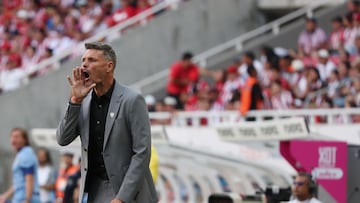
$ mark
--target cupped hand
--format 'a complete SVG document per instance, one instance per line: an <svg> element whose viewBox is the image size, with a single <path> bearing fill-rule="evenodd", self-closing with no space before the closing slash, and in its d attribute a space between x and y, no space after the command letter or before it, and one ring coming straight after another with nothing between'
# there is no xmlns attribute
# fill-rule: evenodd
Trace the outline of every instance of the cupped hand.
<svg viewBox="0 0 360 203"><path fill-rule="evenodd" d="M72 77L68 76L68 80L71 87L71 102L76 103L81 103L82 101L86 96L96 85L96 84L85 78L83 74L83 70L81 67L77 67L73 69L73 75Z"/></svg>

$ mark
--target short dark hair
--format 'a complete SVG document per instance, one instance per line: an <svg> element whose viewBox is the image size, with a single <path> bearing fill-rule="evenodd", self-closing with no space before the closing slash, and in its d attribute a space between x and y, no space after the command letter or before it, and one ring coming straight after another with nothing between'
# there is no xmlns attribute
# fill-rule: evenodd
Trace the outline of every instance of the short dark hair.
<svg viewBox="0 0 360 203"><path fill-rule="evenodd" d="M257 71L253 64L249 64L251 65L248 65L247 70L248 75L251 76L255 76L257 73Z"/></svg>
<svg viewBox="0 0 360 203"><path fill-rule="evenodd" d="M255 56L254 52L250 51L248 51L244 53L244 57L245 56L251 59L252 61L255 60Z"/></svg>
<svg viewBox="0 0 360 203"><path fill-rule="evenodd" d="M188 51L186 52L184 52L182 56L182 60L191 60L193 57L193 53Z"/></svg>
<svg viewBox="0 0 360 203"><path fill-rule="evenodd" d="M303 172L299 172L297 176L302 177L306 177L308 179L308 183L310 183L312 181L312 177L311 174L310 174L306 172L302 171Z"/></svg>
<svg viewBox="0 0 360 203"><path fill-rule="evenodd" d="M12 128L11 133L17 131L19 131L22 137L25 141L25 146L29 146L30 144L28 134L26 130L22 128L18 127L14 127L16 128Z"/></svg>
<svg viewBox="0 0 360 203"><path fill-rule="evenodd" d="M309 190L309 192L312 196L315 195L316 191L317 184L313 178L313 177L310 173L306 172L299 172L297 176L298 177L306 177L307 181L307 185Z"/></svg>
<svg viewBox="0 0 360 203"><path fill-rule="evenodd" d="M315 24L317 24L317 19L314 17L306 17L306 22L311 22Z"/></svg>
<svg viewBox="0 0 360 203"><path fill-rule="evenodd" d="M114 69L116 66L116 54L112 47L110 45L100 42L91 42L89 43L85 43L85 48L88 49L93 49L102 51L104 56L106 58L114 63Z"/></svg>
<svg viewBox="0 0 360 203"><path fill-rule="evenodd" d="M332 18L332 22L342 23L342 19L341 16L334 16L336 17Z"/></svg>

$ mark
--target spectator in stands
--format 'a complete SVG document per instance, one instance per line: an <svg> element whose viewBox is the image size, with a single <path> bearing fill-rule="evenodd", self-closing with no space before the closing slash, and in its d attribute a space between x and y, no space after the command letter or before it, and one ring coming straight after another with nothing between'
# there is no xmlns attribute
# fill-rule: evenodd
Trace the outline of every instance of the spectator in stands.
<svg viewBox="0 0 360 203"><path fill-rule="evenodd" d="M37 151L37 155L39 163L38 176L38 181L40 188L40 197L41 203L53 203L55 200L55 187L56 173L54 167L53 167L51 158L50 153L46 148L39 148Z"/></svg>
<svg viewBox="0 0 360 203"><path fill-rule="evenodd" d="M349 14L344 17L343 20L345 26L344 33L344 48L350 55L353 54L354 54L355 49L355 45L354 47L356 37L359 33L359 29L358 26L360 18L360 15L357 13L353 13L355 14Z"/></svg>
<svg viewBox="0 0 360 203"><path fill-rule="evenodd" d="M73 157L74 157L73 153L68 152L64 152L61 157L61 162L59 171L55 186L56 192L56 203L66 203L68 202L64 202L64 194L68 179L71 175L73 175L78 172L79 166L75 165L73 165Z"/></svg>
<svg viewBox="0 0 360 203"><path fill-rule="evenodd" d="M220 97L220 93L217 88L214 88L214 87L210 89L208 93L209 95L208 99L210 103L211 107L210 111L219 111L224 109L224 104L221 98ZM234 98L234 95L233 96Z"/></svg>
<svg viewBox="0 0 360 203"><path fill-rule="evenodd" d="M319 27L318 28L317 20L314 18L309 17L307 18L306 19L306 23L305 30L301 32L299 36L298 43L298 52L299 52L301 56L310 56L313 52L326 47L326 35L323 29Z"/></svg>
<svg viewBox="0 0 360 203"><path fill-rule="evenodd" d="M262 63L260 61L256 60L255 55L253 52L249 51L243 54L241 64L238 69L240 75L242 79L242 80L246 81L247 80L249 76L247 71L249 66L251 65L254 66L258 74L259 79L262 79L263 77L262 75L263 67Z"/></svg>
<svg viewBox="0 0 360 203"><path fill-rule="evenodd" d="M354 54L351 56L355 57L358 57L360 54L360 35L358 35L357 35L355 39L354 48L352 53ZM360 34L360 32L358 33Z"/></svg>
<svg viewBox="0 0 360 203"><path fill-rule="evenodd" d="M25 129L19 128L14 128L11 130L10 137L11 144L16 154L16 156L12 168L12 184L6 192L0 195L0 203L5 203L12 195L12 202L21 203L29 203L40 202L39 188L37 174L38 176L38 161L35 153L31 147L29 141L28 135Z"/></svg>
<svg viewBox="0 0 360 203"><path fill-rule="evenodd" d="M186 100L185 110L188 111L207 110L210 108L209 97L209 93L210 87L208 83L205 80L201 79L200 79L196 85L192 88L191 94L188 93L189 95ZM186 94L187 93L184 93L181 95L181 99L183 99Z"/></svg>
<svg viewBox="0 0 360 203"><path fill-rule="evenodd" d="M154 112L155 110L155 108L156 100L154 96L149 94L150 95L147 95L144 97L145 101L146 104L149 112Z"/></svg>
<svg viewBox="0 0 360 203"><path fill-rule="evenodd" d="M101 31L107 27L106 23L102 21L106 15L104 14L102 9L99 3L98 3L94 0L81 0L76 2L76 7L78 7L80 12L79 13L80 16L79 21L79 26L82 33L84 33L85 37L89 37Z"/></svg>
<svg viewBox="0 0 360 203"><path fill-rule="evenodd" d="M0 73L6 69L7 68L5 68L9 58L9 56L11 53L11 45L9 41L5 40L1 43L0 52L1 50L0 60L1 58L0 63Z"/></svg>
<svg viewBox="0 0 360 203"><path fill-rule="evenodd" d="M339 92L338 89L340 85L339 77L339 73L338 70L333 70L327 80L327 85L328 89L327 96L329 99L333 99L338 97L339 96Z"/></svg>
<svg viewBox="0 0 360 203"><path fill-rule="evenodd" d="M137 10L136 9L133 5L130 4L128 0L121 0L121 8L120 8L112 14L112 16L107 19L107 23L108 27L111 27L117 24L121 23L130 18L136 15Z"/></svg>
<svg viewBox="0 0 360 203"><path fill-rule="evenodd" d="M174 97L168 96L164 98L164 110L167 112L171 113L175 113L176 111L177 101Z"/></svg>
<svg viewBox="0 0 360 203"><path fill-rule="evenodd" d="M265 65L266 62L270 62L272 64L277 64L278 62L278 57L275 52L273 48L269 46L264 45L264 46L261 47L260 51L261 57L260 55L260 60L263 65Z"/></svg>
<svg viewBox="0 0 360 203"><path fill-rule="evenodd" d="M276 80L277 81L273 81L270 86L270 93L269 97L270 103L270 107L273 109L279 109L277 110L284 109L292 109L293 107L294 102L293 99L291 92L288 91L282 88L281 83L280 81Z"/></svg>
<svg viewBox="0 0 360 203"><path fill-rule="evenodd" d="M150 4L149 4L148 0L138 0L137 5L137 9L136 13L138 14L149 9L150 8L151 8ZM150 15L149 16L140 20L140 24L144 25L145 24L154 16Z"/></svg>
<svg viewBox="0 0 360 203"><path fill-rule="evenodd" d="M347 6L349 13L353 14L354 13L360 13L360 1L358 0L348 0L347 2Z"/></svg>
<svg viewBox="0 0 360 203"><path fill-rule="evenodd" d="M295 96L300 100L297 101L303 100L307 97L310 92L313 92L323 87L323 84L320 79L320 75L318 70L314 67L308 67L305 73L305 77L303 77L300 79L298 84L293 91L294 91ZM301 104L299 103L296 105L298 106Z"/></svg>
<svg viewBox="0 0 360 203"><path fill-rule="evenodd" d="M291 62L291 73L292 73L289 81L291 89L293 89L294 86L296 86L303 75L304 70L305 66L303 62L301 60L297 59L296 59Z"/></svg>
<svg viewBox="0 0 360 203"><path fill-rule="evenodd" d="M281 74L282 78L284 78L289 83L291 83L292 76L292 72L291 68L292 60L293 60L291 56L287 54L288 55L283 56L279 58L279 67Z"/></svg>
<svg viewBox="0 0 360 203"><path fill-rule="evenodd" d="M244 86L244 82L241 79L238 72L237 67L231 66L227 68L227 77L223 87L223 89L221 97L221 101L226 103L230 101L235 93Z"/></svg>
<svg viewBox="0 0 360 203"><path fill-rule="evenodd" d="M8 56L8 58L7 63L4 71L0 72L0 88L2 92L6 92L17 89L19 87L23 85L27 82L27 78L26 73L21 67L21 57L16 54L12 54Z"/></svg>
<svg viewBox="0 0 360 203"><path fill-rule="evenodd" d="M175 98L177 102L177 109L183 109L183 103L181 103L180 98L180 94L188 91L199 79L199 67L193 63L192 64L192 60L193 54L190 52L185 52L183 55L181 60L176 62L175 63L171 65L170 70L169 80L167 86L167 94Z"/></svg>
<svg viewBox="0 0 360 203"><path fill-rule="evenodd" d="M233 110L231 111L235 111L239 109L240 109L240 93L238 92L235 94L234 94L232 99L228 102L223 104L224 108L223 106L223 109L229 111Z"/></svg>
<svg viewBox="0 0 360 203"><path fill-rule="evenodd" d="M348 62L340 62L338 66L339 78L340 81L350 80L349 75L350 74L348 74L351 67L351 64Z"/></svg>
<svg viewBox="0 0 360 203"><path fill-rule="evenodd" d="M352 84L353 82L352 87L352 92L354 96L355 104L358 108L360 105L360 78L358 77L357 77L353 79Z"/></svg>
<svg viewBox="0 0 360 203"><path fill-rule="evenodd" d="M59 68L60 66L61 65L57 62L50 64L46 66L42 69L37 71L38 74L40 75L45 74L53 70L55 70ZM49 48L46 48L44 53L39 58L39 62L45 61L46 60L52 57L53 55L53 49Z"/></svg>
<svg viewBox="0 0 360 203"><path fill-rule="evenodd" d="M332 19L332 30L329 37L329 47L331 54L338 54L338 50L343 48L344 42L344 30L343 21L341 17L339 16L337 16Z"/></svg>
<svg viewBox="0 0 360 203"><path fill-rule="evenodd" d="M326 82L332 71L336 69L336 65L329 59L330 56L328 51L326 49L322 49L317 52L318 58L317 68L320 74L320 77L323 82Z"/></svg>
<svg viewBox="0 0 360 203"><path fill-rule="evenodd" d="M296 176L293 186L292 190L292 194L294 198L293 200L289 201L289 203L298 203L302 202L313 203L322 203L315 197L316 189L316 184L309 173L301 172Z"/></svg>
<svg viewBox="0 0 360 203"><path fill-rule="evenodd" d="M289 82L285 79L281 73L281 72L278 67L273 67L270 71L270 84L273 81L279 80L280 82L282 87L286 89L290 90L290 86Z"/></svg>
<svg viewBox="0 0 360 203"><path fill-rule="evenodd" d="M31 46L27 46L25 49L25 51L22 56L23 63L22 64L22 69L27 73L32 73L34 71L34 67L35 67L38 61L38 58L35 56L36 52L36 47Z"/></svg>
<svg viewBox="0 0 360 203"><path fill-rule="evenodd" d="M79 10L79 22L78 24L81 32L84 34L85 38L87 38L93 35L93 31L95 30L95 26L97 22L95 17L91 15L88 4L87 0L79 0L81 1L77 1L76 6Z"/></svg>
<svg viewBox="0 0 360 203"><path fill-rule="evenodd" d="M257 72L256 68L252 65L248 65L248 71L247 71L249 76L244 86L241 91L240 111L241 115L245 116L248 112L248 111L253 110L261 109L263 106L264 98L263 98L261 86L259 84L257 78ZM248 121L252 121L255 119L253 118L249 118Z"/></svg>
<svg viewBox="0 0 360 203"><path fill-rule="evenodd" d="M272 71L273 68L279 64L273 64L272 62L268 61L267 60L264 64L263 75L264 76L262 80L259 81L262 87L266 88L270 86L271 75Z"/></svg>

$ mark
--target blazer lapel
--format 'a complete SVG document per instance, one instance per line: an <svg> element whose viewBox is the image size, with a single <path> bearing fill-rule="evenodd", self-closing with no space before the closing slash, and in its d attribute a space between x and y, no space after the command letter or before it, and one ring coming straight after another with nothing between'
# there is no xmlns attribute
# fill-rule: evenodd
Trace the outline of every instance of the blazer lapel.
<svg viewBox="0 0 360 203"><path fill-rule="evenodd" d="M90 92L84 99L82 103L83 108L82 113L83 123L84 129L83 127L83 132L85 144L85 147L88 147L89 140L89 136L90 118L90 109L91 97L92 93Z"/></svg>
<svg viewBox="0 0 360 203"><path fill-rule="evenodd" d="M120 108L122 92L121 87L118 83L116 83L114 88L110 102L110 103L106 119L105 130L104 135L104 139L103 150L104 150L110 135L111 130L114 124L115 118L116 118Z"/></svg>

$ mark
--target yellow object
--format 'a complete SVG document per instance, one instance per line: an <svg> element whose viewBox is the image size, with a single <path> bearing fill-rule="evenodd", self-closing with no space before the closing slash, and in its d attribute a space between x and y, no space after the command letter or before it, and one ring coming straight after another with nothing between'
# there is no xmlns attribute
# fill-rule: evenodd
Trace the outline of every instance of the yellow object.
<svg viewBox="0 0 360 203"><path fill-rule="evenodd" d="M159 158L156 150L154 146L151 147L151 152L150 165L150 169L154 183L156 184L159 172Z"/></svg>

